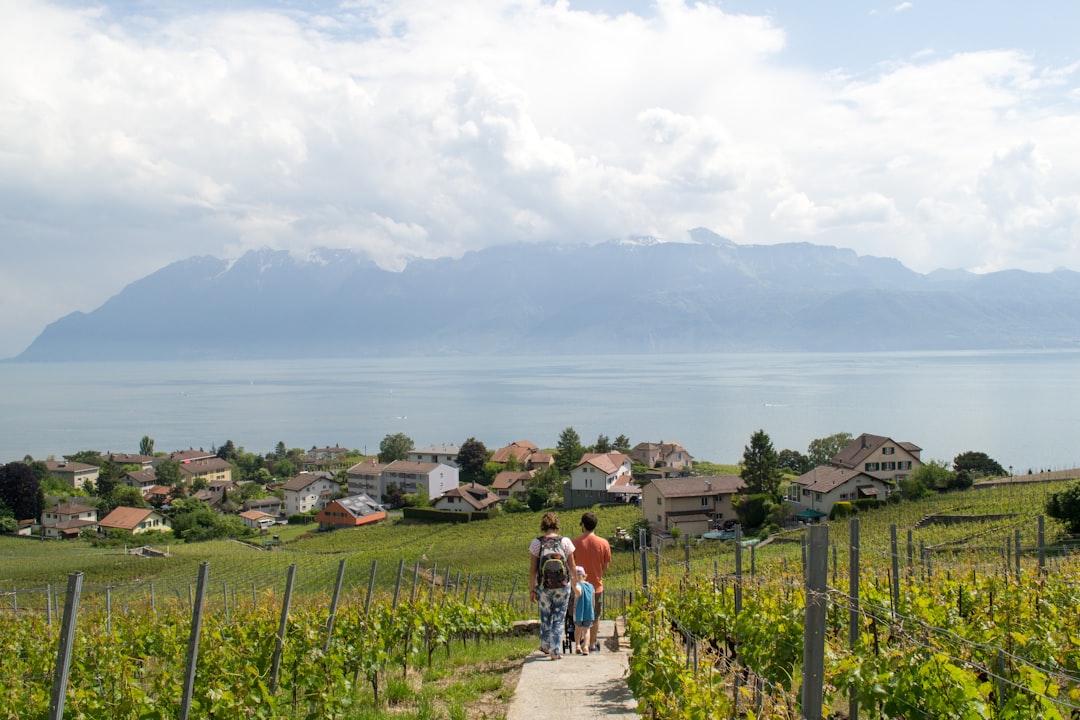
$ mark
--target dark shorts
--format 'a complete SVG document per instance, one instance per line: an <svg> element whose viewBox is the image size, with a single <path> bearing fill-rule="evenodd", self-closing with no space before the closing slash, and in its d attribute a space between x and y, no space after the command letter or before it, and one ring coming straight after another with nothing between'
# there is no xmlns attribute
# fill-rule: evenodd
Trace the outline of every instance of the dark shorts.
<svg viewBox="0 0 1080 720"><path fill-rule="evenodd" d="M594 611L594 617L597 622L602 618L603 608L603 592L595 592L593 601Z"/></svg>

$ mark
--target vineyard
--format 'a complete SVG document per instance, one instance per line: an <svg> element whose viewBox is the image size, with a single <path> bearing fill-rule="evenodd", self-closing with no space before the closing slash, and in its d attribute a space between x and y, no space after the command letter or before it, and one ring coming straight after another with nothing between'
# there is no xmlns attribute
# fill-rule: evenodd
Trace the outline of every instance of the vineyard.
<svg viewBox="0 0 1080 720"><path fill-rule="evenodd" d="M893 505L823 527L792 531L760 545L661 539L646 550L617 552L605 578L609 609L625 616L632 652L628 681L644 715L659 718L1076 718L1080 709L1080 564L1058 525L1039 520L1048 493L1059 488L1025 486L976 491ZM540 516L525 514L460 526L397 525L312 536L270 551L225 542L170 547L165 557L151 560L89 545L0 540L0 719L50 718L72 574L82 576L81 602L72 629L63 718L376 718L401 695L406 679L431 672L456 658L481 652L514 659L536 647L533 638L506 640L513 622L534 615L524 590L528 546ZM630 527L641 511L633 508L601 508L601 528ZM429 706L408 717L465 718L463 700L436 711ZM821 643L820 668L809 673L811 638ZM820 567L820 587L808 581ZM826 532L824 546L809 540Z"/></svg>
<svg viewBox="0 0 1080 720"><path fill-rule="evenodd" d="M701 571L662 558L651 569L648 591L638 593L626 619L633 650L629 683L642 708L654 718L849 718L1018 719L1080 717L1080 556L1074 548L1042 542L1061 533L1040 526L1037 516L1044 490L1009 488L978 498L978 507L960 506L918 516L902 505L817 529L829 538L815 559L805 534L782 553L757 552L741 561L754 567L752 573L738 573L731 562ZM808 568L817 560L821 569L821 589L811 586ZM820 644L820 665L808 673L815 642ZM820 609L820 624L807 632L814 608Z"/></svg>

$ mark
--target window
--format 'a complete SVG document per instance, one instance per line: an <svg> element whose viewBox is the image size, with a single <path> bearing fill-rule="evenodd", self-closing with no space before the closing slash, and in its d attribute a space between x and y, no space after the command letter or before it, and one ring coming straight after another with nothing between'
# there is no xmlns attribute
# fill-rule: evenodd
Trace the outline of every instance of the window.
<svg viewBox="0 0 1080 720"><path fill-rule="evenodd" d="M879 471L879 463L871 463L869 462L865 464L865 470L869 472L875 471Z"/></svg>
<svg viewBox="0 0 1080 720"><path fill-rule="evenodd" d="M882 448L882 454L885 455L891 455L895 453L895 449L896 448L887 446Z"/></svg>
<svg viewBox="0 0 1080 720"><path fill-rule="evenodd" d="M657 497L656 502L657 505L662 505L662 502L660 497Z"/></svg>
<svg viewBox="0 0 1080 720"><path fill-rule="evenodd" d="M702 497L701 500L701 505L706 508L709 504L709 498L707 497Z"/></svg>

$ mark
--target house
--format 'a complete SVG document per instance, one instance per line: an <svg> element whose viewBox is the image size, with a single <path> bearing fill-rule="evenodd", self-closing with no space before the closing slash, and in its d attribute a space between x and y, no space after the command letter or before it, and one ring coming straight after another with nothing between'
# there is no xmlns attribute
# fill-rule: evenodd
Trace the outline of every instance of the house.
<svg viewBox="0 0 1080 720"><path fill-rule="evenodd" d="M539 452L539 448L535 443L525 440L520 440L493 451L490 462L505 465L511 461L512 456L519 469L529 469L531 466L531 459L533 455Z"/></svg>
<svg viewBox="0 0 1080 720"><path fill-rule="evenodd" d="M380 483L383 494L392 483L406 494L417 494L422 488L429 498L436 498L459 485L459 469L456 465L450 465L443 463L417 462L399 460L390 463L384 467L380 473Z"/></svg>
<svg viewBox="0 0 1080 720"><path fill-rule="evenodd" d="M136 471L131 471L124 473L123 482L128 485L137 488L143 494L144 498L148 496L152 488L157 485L156 473L153 467L146 467Z"/></svg>
<svg viewBox="0 0 1080 720"><path fill-rule="evenodd" d="M315 516L316 521L320 523L320 527L324 528L341 527L341 528L356 527L377 522L387 517L385 509L366 494L358 494L332 501Z"/></svg>
<svg viewBox="0 0 1080 720"><path fill-rule="evenodd" d="M833 507L837 502L864 499L873 499L884 500L896 485L892 481L882 480L862 471L831 465L823 465L815 468L790 482L786 490L786 498L793 510L796 517L808 521L815 521L830 514Z"/></svg>
<svg viewBox="0 0 1080 720"><path fill-rule="evenodd" d="M536 476L536 470L513 471L505 470L496 474L490 489L502 500L514 496L524 497L528 491L528 483Z"/></svg>
<svg viewBox="0 0 1080 720"><path fill-rule="evenodd" d="M239 489L237 485L230 480L213 480L208 483L206 488L197 491L193 494L194 498L201 500L211 507L220 512L235 512L237 504L228 494L235 494Z"/></svg>
<svg viewBox="0 0 1080 720"><path fill-rule="evenodd" d="M110 452L101 454L103 461L110 461L120 467L135 466L142 468L151 468L155 459L153 456L137 454L121 453L115 453Z"/></svg>
<svg viewBox="0 0 1080 720"><path fill-rule="evenodd" d="M618 452L608 453L585 453L579 463L571 470L570 479L563 488L564 508L576 508L590 506L594 504L620 501L631 484L631 459L625 454ZM625 480L618 483L619 492L614 493L608 491L624 476Z"/></svg>
<svg viewBox="0 0 1080 720"><path fill-rule="evenodd" d="M842 449L829 461L828 465L849 470L858 470L878 479L894 482L907 477L913 469L923 464L920 458L921 448L909 442L897 442L887 437L868 434L864 433L854 439Z"/></svg>
<svg viewBox="0 0 1080 720"><path fill-rule="evenodd" d="M77 538L83 530L88 529L96 530L98 523L98 512L96 508L73 502L67 502L45 509L42 514L41 519L42 536L49 538Z"/></svg>
<svg viewBox="0 0 1080 720"><path fill-rule="evenodd" d="M181 476L189 486L195 479L202 479L209 483L219 482L232 483L232 465L226 460L213 456L205 458L183 459L180 463Z"/></svg>
<svg viewBox="0 0 1080 720"><path fill-rule="evenodd" d="M346 472L349 495L365 494L380 501L384 500L385 489L382 485L381 472L389 463L379 463L374 457L351 466Z"/></svg>
<svg viewBox="0 0 1080 720"><path fill-rule="evenodd" d="M153 505L160 506L169 502L173 496L173 488L168 485L155 485L144 491L144 498Z"/></svg>
<svg viewBox="0 0 1080 720"><path fill-rule="evenodd" d="M345 467L347 455L351 452L347 448L335 447L313 448L304 455L300 462L302 470L311 472L322 471L336 473Z"/></svg>
<svg viewBox="0 0 1080 720"><path fill-rule="evenodd" d="M699 535L721 526L725 521L737 519L733 504L733 497L746 488L745 482L737 475L719 476L675 477L654 479L642 489L641 505L643 516L653 528L664 532L678 526L684 534Z"/></svg>
<svg viewBox="0 0 1080 720"><path fill-rule="evenodd" d="M633 461L653 469L662 469L669 472L665 474L677 473L682 470L692 468L693 458L678 442L662 442L657 443L647 442L638 443L631 449L630 456Z"/></svg>
<svg viewBox="0 0 1080 720"><path fill-rule="evenodd" d="M499 497L485 486L475 483L460 485L449 490L436 500L434 504L435 509L459 512L486 512L499 503Z"/></svg>
<svg viewBox="0 0 1080 720"><path fill-rule="evenodd" d="M45 460L45 464L48 474L61 480L71 487L83 489L94 484L98 479L100 470L98 466L77 462L67 461Z"/></svg>
<svg viewBox="0 0 1080 720"><path fill-rule="evenodd" d="M271 514L258 510L246 510L238 514L242 522L246 526L257 530L264 531L273 526L276 522L276 515Z"/></svg>
<svg viewBox="0 0 1080 720"><path fill-rule="evenodd" d="M457 465L457 457L460 450L459 445L447 444L435 445L409 451L407 459L414 462L427 462L449 464Z"/></svg>
<svg viewBox="0 0 1080 720"><path fill-rule="evenodd" d="M116 529L125 530L138 534L154 530L171 531L171 520L156 510L148 508L135 508L119 506L99 521L98 525L101 530Z"/></svg>
<svg viewBox="0 0 1080 720"><path fill-rule="evenodd" d="M302 472L283 484L285 513L290 516L320 510L326 506L340 491L340 484L329 472L318 472L312 473Z"/></svg>
<svg viewBox="0 0 1080 720"><path fill-rule="evenodd" d="M282 505L282 500L276 497L271 497L251 499L243 503L242 510L246 511L251 510L256 510L272 516L277 517L281 515Z"/></svg>

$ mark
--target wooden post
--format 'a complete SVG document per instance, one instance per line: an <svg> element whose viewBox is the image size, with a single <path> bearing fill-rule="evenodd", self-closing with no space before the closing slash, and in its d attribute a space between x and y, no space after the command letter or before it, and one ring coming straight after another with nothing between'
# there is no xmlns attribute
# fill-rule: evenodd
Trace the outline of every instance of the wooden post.
<svg viewBox="0 0 1080 720"><path fill-rule="evenodd" d="M852 518L849 523L849 642L849 647L854 653L857 647L860 635L859 565L860 537L859 518ZM857 688L853 685L849 690L849 701L848 720L858 720L859 706Z"/></svg>
<svg viewBox="0 0 1080 720"><path fill-rule="evenodd" d="M276 645L272 660L271 674L269 688L271 694L276 694L279 676L280 667L287 629L288 616L296 570L296 563L289 565L285 593L283 600Z"/></svg>
<svg viewBox="0 0 1080 720"><path fill-rule="evenodd" d="M890 541L892 568L891 588L892 608L892 616L895 620L899 611L899 564L898 551L897 526L893 523L890 527Z"/></svg>
<svg viewBox="0 0 1080 720"><path fill-rule="evenodd" d="M69 674L71 655L74 639L76 621L81 592L83 573L77 572L69 574L64 613L61 627L56 665L54 671L54 675L49 714L50 720L61 720L63 716L66 692Z"/></svg>
<svg viewBox="0 0 1080 720"><path fill-rule="evenodd" d="M338 571L337 575L326 626L326 637L323 650L325 653L329 651L335 621L336 613L339 601L347 560L343 558L339 563Z"/></svg>
<svg viewBox="0 0 1080 720"><path fill-rule="evenodd" d="M806 599L804 631L802 713L803 720L821 720L823 705L826 615L828 525L815 525L809 529L807 550Z"/></svg>
<svg viewBox="0 0 1080 720"><path fill-rule="evenodd" d="M200 566L197 587L197 601L192 603L192 623L189 638L184 683L179 714L179 720L188 720L191 706L197 662L205 595L208 578L209 563L204 561Z"/></svg>

